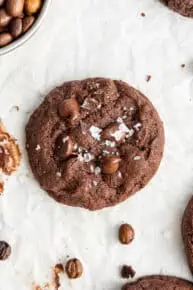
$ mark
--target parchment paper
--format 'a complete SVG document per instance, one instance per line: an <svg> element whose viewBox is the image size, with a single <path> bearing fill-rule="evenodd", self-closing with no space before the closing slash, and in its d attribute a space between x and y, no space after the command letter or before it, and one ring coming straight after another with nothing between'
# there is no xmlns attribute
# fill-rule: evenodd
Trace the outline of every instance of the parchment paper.
<svg viewBox="0 0 193 290"><path fill-rule="evenodd" d="M17 137L23 154L22 164L18 172L8 179L4 195L0 197L0 239L8 241L12 247L12 254L9 260L0 263L0 290L32 290L32 283L42 284L50 280L51 267L60 260L66 262L67 256L79 258L84 264L84 275L76 281L70 281L62 275L62 290L118 290L124 282L120 277L119 272L121 264L133 265L137 273L137 277L146 274L169 274L191 279L184 252L180 229L182 213L193 191L193 32L193 19L184 18L169 10L156 0L53 0L47 17L37 34L26 44L10 54L0 58L0 115L10 133ZM96 212L64 206L56 203L41 189L34 179L29 167L24 146L25 141L24 128L30 114L39 104L50 89L67 80L80 79L94 76L102 76L125 80L148 96L158 110L164 122L166 135L166 144L164 157L160 169L149 185L142 191L118 206ZM136 238L130 246L123 246L118 242L117 235L118 225L123 222L131 223L136 231ZM152 75L151 81L146 82L146 75ZM20 107L19 113L13 108L16 104ZM185 68L181 68L181 64L186 64ZM147 16L140 16L143 11Z"/></svg>

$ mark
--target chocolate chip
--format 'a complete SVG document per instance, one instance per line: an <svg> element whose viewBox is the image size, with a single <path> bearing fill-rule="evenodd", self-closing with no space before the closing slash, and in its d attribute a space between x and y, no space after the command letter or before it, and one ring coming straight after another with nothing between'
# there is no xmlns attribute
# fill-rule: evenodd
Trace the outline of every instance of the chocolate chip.
<svg viewBox="0 0 193 290"><path fill-rule="evenodd" d="M67 276L68 276L68 278L72 279L76 279L82 276L83 271L83 267L81 262L79 261L81 260L79 260L75 258L76 259L72 259L68 261L65 268Z"/></svg>
<svg viewBox="0 0 193 290"><path fill-rule="evenodd" d="M11 252L11 248L8 243L4 241L0 241L0 260L5 260L10 256Z"/></svg>
<svg viewBox="0 0 193 290"><path fill-rule="evenodd" d="M136 271L131 267L133 266L129 266L126 265L122 266L121 270L121 274L122 278L126 279L133 278L135 277Z"/></svg>
<svg viewBox="0 0 193 290"><path fill-rule="evenodd" d="M69 118L72 122L76 121L79 115L79 105L75 98L71 98L63 101L59 106L59 113L61 117Z"/></svg>
<svg viewBox="0 0 193 290"><path fill-rule="evenodd" d="M102 163L102 172L105 174L112 174L118 171L121 160L121 158L116 156L109 156L105 158Z"/></svg>
<svg viewBox="0 0 193 290"><path fill-rule="evenodd" d="M134 234L134 230L131 225L127 224L122 224L119 229L119 239L122 244L129 244L133 241L135 233Z"/></svg>

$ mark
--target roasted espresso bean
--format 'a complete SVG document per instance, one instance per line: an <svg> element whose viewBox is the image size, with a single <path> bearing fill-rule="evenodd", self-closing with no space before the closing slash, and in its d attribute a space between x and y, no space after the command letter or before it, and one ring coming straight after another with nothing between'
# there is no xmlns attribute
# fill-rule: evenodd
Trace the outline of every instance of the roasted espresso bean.
<svg viewBox="0 0 193 290"><path fill-rule="evenodd" d="M25 10L25 12L30 15L33 14L37 13L41 6L41 2L43 1L39 0L25 0L25 6L24 4Z"/></svg>
<svg viewBox="0 0 193 290"><path fill-rule="evenodd" d="M6 3L6 9L8 14L13 17L18 17L22 15L24 7L24 0L7 0Z"/></svg>
<svg viewBox="0 0 193 290"><path fill-rule="evenodd" d="M1 8L0 11L0 27L6 27L8 25L12 18L11 16L7 14L6 10L3 8Z"/></svg>
<svg viewBox="0 0 193 290"><path fill-rule="evenodd" d="M10 43L12 40L13 39L11 34L6 32L2 33L0 33L0 47L2 47Z"/></svg>
<svg viewBox="0 0 193 290"><path fill-rule="evenodd" d="M76 279L82 276L83 271L83 267L81 262L79 261L81 260L76 259L72 259L68 261L65 268L67 276L68 276L68 278L72 279Z"/></svg>
<svg viewBox="0 0 193 290"><path fill-rule="evenodd" d="M28 30L33 24L35 20L35 17L33 16L27 16L23 18L22 23L22 33L25 33L27 30L28 32Z"/></svg>
<svg viewBox="0 0 193 290"><path fill-rule="evenodd" d="M22 19L20 18L16 18L12 20L10 24L10 31L11 35L15 38L19 37L22 33Z"/></svg>
<svg viewBox="0 0 193 290"><path fill-rule="evenodd" d="M119 229L119 239L122 244L130 244L133 240L135 235L134 230L131 225L127 224L122 224Z"/></svg>

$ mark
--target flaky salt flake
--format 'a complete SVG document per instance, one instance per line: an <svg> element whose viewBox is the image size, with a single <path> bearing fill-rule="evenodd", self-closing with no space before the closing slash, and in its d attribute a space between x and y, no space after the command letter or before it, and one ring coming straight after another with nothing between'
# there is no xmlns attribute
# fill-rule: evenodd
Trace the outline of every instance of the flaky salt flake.
<svg viewBox="0 0 193 290"><path fill-rule="evenodd" d="M91 126L89 130L90 131L93 138L99 141L100 141L101 137L100 135L102 131L103 130L95 126Z"/></svg>
<svg viewBox="0 0 193 290"><path fill-rule="evenodd" d="M111 153L109 151L105 150L103 150L103 155L109 155Z"/></svg>
<svg viewBox="0 0 193 290"><path fill-rule="evenodd" d="M81 106L83 108L89 109L90 105L89 107L89 103L87 99L85 99Z"/></svg>
<svg viewBox="0 0 193 290"><path fill-rule="evenodd" d="M57 177L61 177L62 176L61 172L57 172L56 175Z"/></svg>
<svg viewBox="0 0 193 290"><path fill-rule="evenodd" d="M133 128L137 131L139 131L142 125L141 123L138 123L134 125Z"/></svg>
<svg viewBox="0 0 193 290"><path fill-rule="evenodd" d="M113 141L107 140L105 141L105 145L111 147L115 147L116 145L117 144Z"/></svg>
<svg viewBox="0 0 193 290"><path fill-rule="evenodd" d="M121 178L122 178L122 174L119 170L118 172L118 177Z"/></svg>
<svg viewBox="0 0 193 290"><path fill-rule="evenodd" d="M123 123L123 119L120 117L117 118L117 123Z"/></svg>
<svg viewBox="0 0 193 290"><path fill-rule="evenodd" d="M134 107L130 107L130 111L134 111Z"/></svg>
<svg viewBox="0 0 193 290"><path fill-rule="evenodd" d="M74 144L73 149L76 150L78 149L78 144Z"/></svg>
<svg viewBox="0 0 193 290"><path fill-rule="evenodd" d="M89 162L94 159L94 156L93 155L89 153L85 153L83 156L83 158L85 162Z"/></svg>
<svg viewBox="0 0 193 290"><path fill-rule="evenodd" d="M95 170L93 165L91 165L90 168L91 173L94 173L94 169Z"/></svg>
<svg viewBox="0 0 193 290"><path fill-rule="evenodd" d="M140 160L142 158L139 156L135 156L134 159L136 161Z"/></svg>
<svg viewBox="0 0 193 290"><path fill-rule="evenodd" d="M35 149L37 151L38 151L42 148L41 147L38 143Z"/></svg>
<svg viewBox="0 0 193 290"><path fill-rule="evenodd" d="M93 184L95 188L98 184L98 182L94 180L93 183Z"/></svg>
<svg viewBox="0 0 193 290"><path fill-rule="evenodd" d="M96 175L97 174L100 174L101 172L101 168L100 167L96 167L94 171Z"/></svg>

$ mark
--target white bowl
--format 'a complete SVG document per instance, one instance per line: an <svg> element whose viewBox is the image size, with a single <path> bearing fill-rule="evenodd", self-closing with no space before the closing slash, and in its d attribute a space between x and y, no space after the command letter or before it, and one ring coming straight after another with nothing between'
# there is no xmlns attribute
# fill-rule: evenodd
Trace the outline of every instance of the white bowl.
<svg viewBox="0 0 193 290"><path fill-rule="evenodd" d="M45 16L48 10L49 6L51 2L51 0L44 0L43 6L42 7L37 18L34 23L28 31L16 40L15 40L9 44L4 47L0 48L0 55L6 54L7 53L13 50L22 45L37 31L41 24L44 19Z"/></svg>

